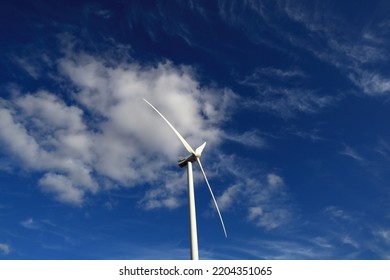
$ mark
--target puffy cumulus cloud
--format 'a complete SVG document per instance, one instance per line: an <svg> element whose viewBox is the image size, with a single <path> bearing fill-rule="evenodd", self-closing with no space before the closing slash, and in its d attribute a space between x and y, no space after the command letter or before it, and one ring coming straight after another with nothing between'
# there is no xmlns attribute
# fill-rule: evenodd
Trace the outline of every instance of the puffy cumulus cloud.
<svg viewBox="0 0 390 280"><path fill-rule="evenodd" d="M93 167L90 162L82 156L89 153L74 141L69 141L70 138L82 135L86 138L85 142L92 141L88 138L86 129L81 119L81 110L67 105L53 94L45 92L39 92L35 94L20 95L11 100L4 102L3 107L0 107L0 141L3 142L3 149L11 155L22 168L33 171L56 172L62 174L81 192L97 192L98 185L91 174ZM62 189L58 183L52 188L52 192L59 194ZM69 200L59 199L74 204L80 204L81 200ZM43 180L42 186L47 186L47 180ZM63 193L60 194L59 198L63 198Z"/></svg>
<svg viewBox="0 0 390 280"><path fill-rule="evenodd" d="M82 117L83 112L78 108L74 106L66 106L64 102L54 95L44 91L40 91L33 95L29 94L19 97L16 101L19 108L22 109L26 117L31 118L34 124L40 129L65 129L71 131L80 131L85 129L85 125L83 124Z"/></svg>
<svg viewBox="0 0 390 280"><path fill-rule="evenodd" d="M139 205L143 208L147 210L162 208L174 209L182 205L184 201L180 199L183 194L187 192L187 186L182 182L186 182L186 172L175 172L168 170L162 170L160 174L161 177L165 178L164 185L157 186L157 188L151 188L147 190L144 197L139 201Z"/></svg>
<svg viewBox="0 0 390 280"><path fill-rule="evenodd" d="M39 180L39 184L44 192L53 194L56 199L61 202L73 204L77 205L81 205L83 201L84 192L81 188L77 188L73 183L72 180L65 176L51 173L47 173L44 177Z"/></svg>
<svg viewBox="0 0 390 280"><path fill-rule="evenodd" d="M195 148L206 140L212 146L217 146L223 137L219 127L228 117L237 95L228 89L201 87L192 68L184 66L176 66L169 62L148 66L142 66L136 63L115 62L112 58L105 59L83 53L76 53L69 48L64 57L58 60L58 74L54 79L65 81L67 86L63 90L62 95L52 91L41 90L36 92L13 94L10 99L0 99L0 140L4 149L18 166L27 170L44 173L38 184L42 191L51 195L57 200L64 203L81 206L89 194L97 193L103 189L102 185L111 186L133 187L140 184L149 183L159 187L158 190L152 187L140 204L147 209L163 207L174 208L181 205L180 198L182 192L176 191L180 186L170 184L168 179L176 176L165 171L169 164L175 161L179 155L185 156L186 152L172 131L163 121L142 99L147 99L157 107L173 124L188 141Z"/></svg>
<svg viewBox="0 0 390 280"><path fill-rule="evenodd" d="M39 152L39 146L35 139L28 135L26 128L21 124L15 121L12 115L11 111L5 108L0 108L0 126L1 130L0 135L2 142L4 142L11 153L15 154L24 161L25 164L29 166L34 166L34 161L38 156Z"/></svg>
<svg viewBox="0 0 390 280"><path fill-rule="evenodd" d="M0 243L0 253L5 254L9 254L11 251L11 249L9 245L4 243Z"/></svg>

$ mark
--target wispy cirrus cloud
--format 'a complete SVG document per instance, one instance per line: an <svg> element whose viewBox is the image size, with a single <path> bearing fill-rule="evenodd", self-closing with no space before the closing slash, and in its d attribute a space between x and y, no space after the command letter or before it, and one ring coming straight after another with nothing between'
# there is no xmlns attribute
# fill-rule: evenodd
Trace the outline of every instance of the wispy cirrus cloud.
<svg viewBox="0 0 390 280"><path fill-rule="evenodd" d="M256 86L260 84L263 84L270 81L271 78L274 82L292 84L302 84L302 80L308 77L302 70L298 69L281 69L273 67L258 67L240 82L245 85L249 85Z"/></svg>
<svg viewBox="0 0 390 280"><path fill-rule="evenodd" d="M386 229L382 228L380 229L378 229L373 232L373 234L381 238L386 244L390 245L390 229Z"/></svg>
<svg viewBox="0 0 390 280"><path fill-rule="evenodd" d="M291 222L293 209L283 178L274 172L258 171L254 174L247 170L252 169L244 169L245 162L234 156L225 156L220 161L224 167L223 172L232 177L234 183L223 191L217 198L218 203L222 211L230 211L239 208L245 210L246 221L254 226L268 230L276 229Z"/></svg>
<svg viewBox="0 0 390 280"><path fill-rule="evenodd" d="M258 95L254 98L246 101L245 105L263 111L268 111L279 115L284 118L290 118L296 116L297 113L317 113L334 102L336 100L334 97L317 95L314 90L281 87L262 84L259 84L255 86Z"/></svg>
<svg viewBox="0 0 390 280"><path fill-rule="evenodd" d="M364 163L366 161L356 150L351 147L346 145L343 151L340 152L340 154L347 156L361 163Z"/></svg>
<svg viewBox="0 0 390 280"><path fill-rule="evenodd" d="M20 222L20 224L24 227L28 229L32 229L36 230L40 229L40 227L38 223L32 218L31 217L27 219Z"/></svg>
<svg viewBox="0 0 390 280"><path fill-rule="evenodd" d="M380 95L386 95L390 93L390 77L387 77L382 74L369 71L365 70L358 70L351 73L349 76L352 82L364 91L366 94L374 96L375 95L379 96Z"/></svg>
<svg viewBox="0 0 390 280"><path fill-rule="evenodd" d="M318 141L322 140L326 140L326 138L322 137L321 134L321 130L317 128L306 130L300 130L295 127L290 127L286 129L284 133L288 134L289 135L293 135L299 137L303 139L307 139L315 142Z"/></svg>
<svg viewBox="0 0 390 280"><path fill-rule="evenodd" d="M360 245L358 241L353 239L352 237L348 235L345 235L341 237L342 244L343 243L349 245L355 248L356 249L360 249L361 246Z"/></svg>
<svg viewBox="0 0 390 280"><path fill-rule="evenodd" d="M390 229L385 227L376 225L372 227L371 232L371 238L372 238L371 242L366 242L365 247L369 250L375 253L378 257L378 258L390 260L390 256L389 252L390 248Z"/></svg>
<svg viewBox="0 0 390 280"><path fill-rule="evenodd" d="M333 205L326 206L316 219L299 224L295 224L293 230L297 232L294 236L299 236L296 246L301 248L301 250L307 250L314 254L311 256L307 255L307 259L313 258L328 259L357 259L369 252L379 259L385 259L387 250L389 245L387 242L387 229L383 227L378 226L375 221L367 222L364 212L352 211ZM319 255L314 253L323 252ZM291 238L289 234L286 238Z"/></svg>
<svg viewBox="0 0 390 280"><path fill-rule="evenodd" d="M298 37L292 38L291 42L311 51L319 58L334 65L346 73L346 77L360 89L364 93L368 95L383 95L389 93L389 76L381 72L378 67L375 68L371 67L374 63L381 64L388 62L389 56L387 52L390 42L383 26L388 26L388 20L379 18L372 22L369 19L365 22L361 22L359 28L350 28L353 21L348 22L336 12L333 8L326 6L326 3L322 3L324 7L318 5L314 10L310 10L302 4L294 5L287 0L283 6L283 12L287 15L294 21L310 32L311 37L324 42L321 46L317 44L309 38ZM373 5L373 9L378 8Z"/></svg>
<svg viewBox="0 0 390 280"><path fill-rule="evenodd" d="M40 69L34 64L29 61L27 61L27 59L20 57L15 57L14 60L20 67L26 71L29 75L35 79L39 78L39 77L41 74L41 69Z"/></svg>
<svg viewBox="0 0 390 280"><path fill-rule="evenodd" d="M242 133L224 132L223 135L224 139L235 142L242 145L255 148L263 148L267 146L267 143L265 139L258 130L254 129L251 130L247 131L245 131Z"/></svg>
<svg viewBox="0 0 390 280"><path fill-rule="evenodd" d="M272 112L277 114L284 118L294 117L298 113L317 113L322 109L332 104L337 98L327 95L320 95L314 90L304 85L308 77L301 69L283 69L267 67L265 68L257 68L251 73L242 79L239 83L255 89L257 96L247 101L246 105L251 107L253 106L259 110Z"/></svg>
<svg viewBox="0 0 390 280"><path fill-rule="evenodd" d="M359 258L368 252L372 253L377 259L389 259L388 251L390 242L390 231L385 227L376 226L375 223L368 223L362 213L352 212L336 206L333 205L325 207L318 221L308 221L293 225L293 235L290 231L279 231L277 235L273 235L272 240L267 240L267 236L259 239L244 240L239 248L231 248L229 249L239 251L244 255L246 254L248 258L265 259L355 259Z"/></svg>
<svg viewBox="0 0 390 280"><path fill-rule="evenodd" d="M335 219L347 221L350 221L354 219L347 213L344 210L332 205L333 206L329 206L324 209L324 213L328 215L330 218Z"/></svg>
<svg viewBox="0 0 390 280"><path fill-rule="evenodd" d="M248 240L242 243L240 247L230 248L233 251L238 251L242 254L247 256L248 259L282 260L300 260L323 259L329 259L332 255L333 247L328 247L327 241L317 238L314 240L305 240L289 238L282 240L276 239L270 240L264 239L252 240Z"/></svg>
<svg viewBox="0 0 390 280"><path fill-rule="evenodd" d="M5 255L9 254L11 252L11 248L10 245L9 245L5 243L0 243L0 253L4 254Z"/></svg>
<svg viewBox="0 0 390 280"><path fill-rule="evenodd" d="M390 147L389 143L385 140L381 138L382 139L379 139L376 149L377 152L387 159L390 159Z"/></svg>
<svg viewBox="0 0 390 280"><path fill-rule="evenodd" d="M236 3L221 0L219 3L220 15L227 23L239 28L249 39L257 44L264 45L279 50L283 53L293 57L300 57L299 52L294 51L291 46L310 52L321 61L329 64L341 70L345 77L356 86L358 90L365 94L373 96L378 95L386 95L390 94L389 85L390 76L386 72L377 67L372 67L373 63L383 65L389 61L388 48L390 44L388 33L389 20L385 14L377 15L374 20L370 18L369 11L365 20L350 15L346 17L336 5L331 5L327 2L315 1L293 1L285 0L276 2L270 1L243 1ZM289 72L281 73L270 68L268 72L280 77L288 77ZM370 12L381 9L378 5L371 5ZM255 71L252 77L257 75ZM258 32L259 28L263 32Z"/></svg>

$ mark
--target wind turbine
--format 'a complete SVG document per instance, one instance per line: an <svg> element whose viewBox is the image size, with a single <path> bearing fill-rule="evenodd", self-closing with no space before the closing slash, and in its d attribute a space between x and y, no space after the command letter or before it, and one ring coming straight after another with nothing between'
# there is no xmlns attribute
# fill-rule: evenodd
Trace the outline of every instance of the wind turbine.
<svg viewBox="0 0 390 280"><path fill-rule="evenodd" d="M187 166L188 195L189 205L190 234L190 252L192 260L198 260L199 258L198 252L197 229L196 217L194 189L193 180L192 163L196 161L198 164L202 173L209 190L219 217L224 233L225 237L227 237L227 234L223 219L221 214L216 200L206 175L202 165L200 159L202 152L206 145L206 142L194 150L173 126L154 106L145 99L143 99L146 103L152 107L164 120L170 127L190 154L190 155L183 159L178 162L178 165L181 167Z"/></svg>

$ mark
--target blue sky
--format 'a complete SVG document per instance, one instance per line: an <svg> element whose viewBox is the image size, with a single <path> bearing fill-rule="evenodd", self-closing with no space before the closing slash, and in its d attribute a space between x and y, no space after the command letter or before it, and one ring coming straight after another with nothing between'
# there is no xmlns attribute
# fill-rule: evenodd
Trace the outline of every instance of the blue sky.
<svg viewBox="0 0 390 280"><path fill-rule="evenodd" d="M1 4L0 14L2 43L0 47L0 259L189 259L186 172L175 165L179 157L187 153L171 130L141 98L146 98L162 112L195 148L207 140L202 162L222 211L228 233L225 238L206 186L196 165L194 166L200 259L390 259L390 252L390 69L390 1L226 1L41 1L10 1Z"/></svg>

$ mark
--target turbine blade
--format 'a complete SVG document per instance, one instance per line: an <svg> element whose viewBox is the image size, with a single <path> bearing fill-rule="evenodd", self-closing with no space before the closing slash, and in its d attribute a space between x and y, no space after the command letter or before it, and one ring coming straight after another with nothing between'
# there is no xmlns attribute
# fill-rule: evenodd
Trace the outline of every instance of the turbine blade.
<svg viewBox="0 0 390 280"><path fill-rule="evenodd" d="M160 112L150 103L145 99L142 99L153 108L165 121L171 128L177 136L184 146L188 152L194 155L195 155L195 151L192 148L188 143L180 134L167 119L163 116L161 112Z"/></svg>
<svg viewBox="0 0 390 280"><path fill-rule="evenodd" d="M223 219L221 214L219 208L212 190L207 178L207 177L201 163L200 158L196 157L198 158L196 158L202 173L207 185L213 200L215 206L221 222L226 239L227 238L227 234Z"/></svg>
<svg viewBox="0 0 390 280"><path fill-rule="evenodd" d="M196 148L195 152L195 156L198 157L200 157L202 153L202 152L204 149L206 145L206 143L205 141L202 145L197 148Z"/></svg>

